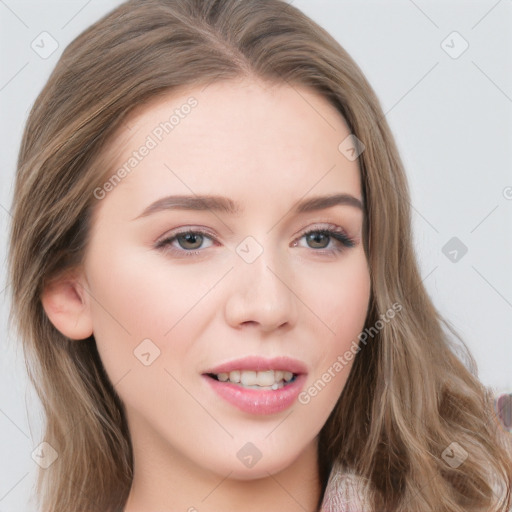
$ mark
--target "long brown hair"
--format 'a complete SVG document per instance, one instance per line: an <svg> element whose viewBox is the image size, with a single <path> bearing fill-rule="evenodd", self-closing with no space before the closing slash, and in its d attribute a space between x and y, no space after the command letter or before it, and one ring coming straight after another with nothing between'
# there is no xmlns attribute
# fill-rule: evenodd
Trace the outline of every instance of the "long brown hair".
<svg viewBox="0 0 512 512"><path fill-rule="evenodd" d="M29 375L42 402L46 416L45 439L60 455L53 465L39 474L37 490L44 512L121 511L131 486L133 459L123 405L102 366L93 337L87 341L71 341L56 330L44 312L39 296L51 278L81 264L96 201L93 191L111 171L105 164L111 138L134 108L173 90L242 77L311 88L334 105L365 148L359 159L365 208L364 243L371 274L372 290L366 326L373 326L392 303L401 303L402 311L359 351L342 395L319 436L319 457L323 487L334 465L357 473L368 481L374 511L505 512L511 505L512 463L507 442L491 418L493 407L491 395L452 351L452 329L435 308L425 291L415 258L410 223L409 191L398 151L378 100L365 77L346 51L325 31L297 9L281 0L129 0L87 29L67 47L31 110L20 149L14 198L10 253L10 272L13 294L13 315L24 347ZM447 464L442 456L455 442L470 456L459 466Z"/></svg>

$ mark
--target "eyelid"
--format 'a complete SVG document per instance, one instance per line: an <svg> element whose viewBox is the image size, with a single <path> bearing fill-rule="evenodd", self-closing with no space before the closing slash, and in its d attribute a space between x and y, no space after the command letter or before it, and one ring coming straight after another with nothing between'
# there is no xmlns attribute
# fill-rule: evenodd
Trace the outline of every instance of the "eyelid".
<svg viewBox="0 0 512 512"><path fill-rule="evenodd" d="M163 243L171 239L183 234L192 233L206 235L210 238L216 241L217 240L216 236L213 231L206 227L203 226L187 225L172 229L165 234L159 237L154 243L156 245Z"/></svg>
<svg viewBox="0 0 512 512"><path fill-rule="evenodd" d="M347 230L338 225L327 222L324 223L317 223L310 226L299 232L296 238L300 238L312 232L332 232L337 234L344 238L348 242L350 242L354 246L358 240L357 237L353 237L349 234Z"/></svg>

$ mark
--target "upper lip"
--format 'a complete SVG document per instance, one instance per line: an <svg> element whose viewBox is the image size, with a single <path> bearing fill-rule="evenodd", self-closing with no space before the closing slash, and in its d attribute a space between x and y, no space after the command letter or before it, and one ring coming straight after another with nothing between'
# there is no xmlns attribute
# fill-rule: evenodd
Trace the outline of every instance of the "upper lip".
<svg viewBox="0 0 512 512"><path fill-rule="evenodd" d="M243 358L232 360L211 368L204 372L206 374L230 373L231 371L240 370L258 371L275 370L289 371L295 374L300 374L307 373L306 365L300 361L284 356L272 358L265 358L258 356L248 356Z"/></svg>

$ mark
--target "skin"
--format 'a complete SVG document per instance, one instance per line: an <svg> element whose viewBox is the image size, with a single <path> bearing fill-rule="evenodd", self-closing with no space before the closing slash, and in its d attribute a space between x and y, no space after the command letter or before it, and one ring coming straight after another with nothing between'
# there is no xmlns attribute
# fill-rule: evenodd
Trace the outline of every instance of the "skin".
<svg viewBox="0 0 512 512"><path fill-rule="evenodd" d="M344 387L351 365L336 373L334 378L307 404L295 403L287 410L266 416L244 413L217 396L200 376L207 368L248 355L295 357L307 366L307 389L345 352L363 329L370 296L370 276L362 243L363 211L351 205L336 205L326 209L297 214L290 212L299 200L342 192L362 200L358 162L348 160L337 148L350 132L340 114L323 97L308 89L243 80L217 83L165 96L136 111L110 144L119 168L169 114L193 95L199 103L124 179L97 204L83 268L72 277L61 278L45 291L42 300L49 318L64 334L78 340L94 334L103 364L126 408L134 454L134 481L124 512L153 511L314 510L320 495L317 459L317 438ZM240 204L240 215L217 211L166 210L139 216L151 203L170 195L223 195ZM303 234L310 229L327 228L329 224L342 228L355 243L347 248L331 237L309 240ZM164 248L156 245L184 226L209 231L203 241L175 239ZM237 253L236 248L249 235L259 243L263 252L250 264ZM146 367L133 354L145 338L159 348L161 354ZM249 441L263 454L251 469L242 464L236 453Z"/></svg>

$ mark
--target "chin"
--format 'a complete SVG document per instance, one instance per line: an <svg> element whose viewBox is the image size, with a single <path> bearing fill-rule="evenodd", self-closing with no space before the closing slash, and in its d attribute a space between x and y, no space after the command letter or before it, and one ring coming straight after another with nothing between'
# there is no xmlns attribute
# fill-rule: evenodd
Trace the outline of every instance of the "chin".
<svg viewBox="0 0 512 512"><path fill-rule="evenodd" d="M246 462L247 466L243 463L243 454L240 455L242 461L237 457L226 460L222 464L218 464L212 469L224 477L229 474L230 479L242 481L248 481L266 478L270 475L278 474L293 464L298 459L299 453L284 457L282 452L275 451L271 455L267 455L263 452L260 459L251 465L250 460Z"/></svg>

